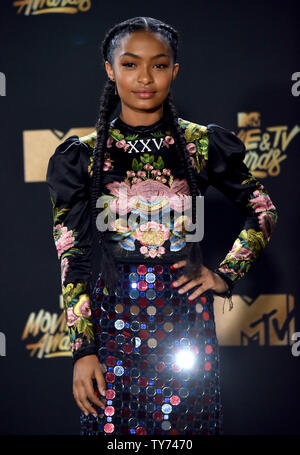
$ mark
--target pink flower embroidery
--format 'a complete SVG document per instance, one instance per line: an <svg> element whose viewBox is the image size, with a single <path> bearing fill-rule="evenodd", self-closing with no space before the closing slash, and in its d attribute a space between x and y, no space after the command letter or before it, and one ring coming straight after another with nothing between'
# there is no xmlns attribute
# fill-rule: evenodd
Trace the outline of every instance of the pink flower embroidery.
<svg viewBox="0 0 300 455"><path fill-rule="evenodd" d="M152 258L156 257L158 253L156 249L154 248L150 248L149 252L149 256Z"/></svg>
<svg viewBox="0 0 300 455"><path fill-rule="evenodd" d="M132 210L134 202L130 196L131 191L129 184L123 181L121 182L116 181L106 185L107 189L109 190L111 195L117 196L109 202L109 209L113 212L121 214L125 214Z"/></svg>
<svg viewBox="0 0 300 455"><path fill-rule="evenodd" d="M165 177L161 176L157 176L156 179L158 181L162 182L163 183L167 182L167 179Z"/></svg>
<svg viewBox="0 0 300 455"><path fill-rule="evenodd" d="M145 170L148 170L146 171L153 169L153 166L149 163L148 163L143 166Z"/></svg>
<svg viewBox="0 0 300 455"><path fill-rule="evenodd" d="M61 262L61 284L63 285L65 281L66 275L69 268L69 262L67 257L65 257Z"/></svg>
<svg viewBox="0 0 300 455"><path fill-rule="evenodd" d="M254 252L249 249L244 247L237 248L235 244L231 250L230 249L229 255L233 257L237 260L242 260L249 261L252 257Z"/></svg>
<svg viewBox="0 0 300 455"><path fill-rule="evenodd" d="M143 181L141 180L143 179L136 177L134 177L132 180L133 183L135 184Z"/></svg>
<svg viewBox="0 0 300 455"><path fill-rule="evenodd" d="M131 146L124 140L120 140L122 141L118 141L117 140L116 145L118 148L123 148L125 152L126 150L127 152L127 149Z"/></svg>
<svg viewBox="0 0 300 455"><path fill-rule="evenodd" d="M151 171L151 174L156 177L157 176L161 175L161 171L157 169L155 169Z"/></svg>
<svg viewBox="0 0 300 455"><path fill-rule="evenodd" d="M80 313L84 316L90 316L91 314L90 301L88 300L84 300L82 304L81 304L79 309Z"/></svg>
<svg viewBox="0 0 300 455"><path fill-rule="evenodd" d="M171 136L165 136L165 138L163 142L164 145L169 148L169 145L174 143L175 142L173 137Z"/></svg>
<svg viewBox="0 0 300 455"><path fill-rule="evenodd" d="M83 339L81 338L77 338L75 342L75 350L78 350L81 346L83 342Z"/></svg>
<svg viewBox="0 0 300 455"><path fill-rule="evenodd" d="M128 183L115 181L106 185L106 186L112 195L116 196L109 204L110 210L116 213L126 214L139 205L140 200L150 203L157 204L160 202L165 205L168 203L172 209L179 211L189 208L191 204L189 193L189 187L186 179L175 179L170 187L159 181L151 179L135 182L131 187Z"/></svg>
<svg viewBox="0 0 300 455"><path fill-rule="evenodd" d="M112 147L113 140L114 139L110 136L107 141L107 146L108 148Z"/></svg>
<svg viewBox="0 0 300 455"><path fill-rule="evenodd" d="M274 220L273 216L269 213L266 213L263 212L258 215L259 225L264 235L264 236L267 240L268 241L274 228Z"/></svg>
<svg viewBox="0 0 300 455"><path fill-rule="evenodd" d="M191 142L192 143L188 143L186 146L187 149L190 154L194 154L196 152L196 148L195 144Z"/></svg>
<svg viewBox="0 0 300 455"><path fill-rule="evenodd" d="M69 326L73 326L79 319L79 317L74 314L73 309L74 308L69 307L67 310L67 325Z"/></svg>
<svg viewBox="0 0 300 455"><path fill-rule="evenodd" d="M82 338L78 338L74 341L76 342L71 342L71 346L72 350L78 350L81 346L83 342L83 339Z"/></svg>
<svg viewBox="0 0 300 455"><path fill-rule="evenodd" d="M110 160L105 160L104 162L103 171L105 171L109 170L112 166L112 164Z"/></svg>
<svg viewBox="0 0 300 455"><path fill-rule="evenodd" d="M55 226L54 226L53 230L55 242L55 245L57 250L58 258L60 258L62 253L70 248L74 246L75 238L73 234L74 230L68 230L68 228L67 227L62 225L63 224L59 224Z"/></svg>
<svg viewBox="0 0 300 455"><path fill-rule="evenodd" d="M152 247L148 249L146 248L146 253L148 250L148 255L152 258L156 258L155 257L165 253L165 248L161 246L159 246L158 249ZM142 254L142 249L146 247L142 247L141 246L140 250Z"/></svg>
<svg viewBox="0 0 300 455"><path fill-rule="evenodd" d="M226 273L233 276L235 275L240 276L242 276L242 272L240 268L238 270L234 270L228 266L227 265L223 265L225 266L219 267L220 272Z"/></svg>
<svg viewBox="0 0 300 455"><path fill-rule="evenodd" d="M253 191L254 198L250 199L250 203L252 204L254 209L256 212L260 212L268 210L275 209L275 207L272 202L268 194L260 194L260 190L264 188L261 184L258 190Z"/></svg>

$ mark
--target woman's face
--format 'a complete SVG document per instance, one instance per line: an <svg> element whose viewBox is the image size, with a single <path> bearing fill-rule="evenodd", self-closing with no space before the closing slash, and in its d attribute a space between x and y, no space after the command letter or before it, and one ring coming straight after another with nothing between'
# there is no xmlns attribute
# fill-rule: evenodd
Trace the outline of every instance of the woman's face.
<svg viewBox="0 0 300 455"><path fill-rule="evenodd" d="M152 112L160 108L168 94L172 82L175 78L179 69L179 64L173 62L173 56L172 51L167 42L160 34L138 31L125 36L120 40L120 44L114 54L113 66L106 60L105 65L108 77L116 81L117 90L121 100L122 106L122 110L140 112ZM138 92L144 89L144 94Z"/></svg>

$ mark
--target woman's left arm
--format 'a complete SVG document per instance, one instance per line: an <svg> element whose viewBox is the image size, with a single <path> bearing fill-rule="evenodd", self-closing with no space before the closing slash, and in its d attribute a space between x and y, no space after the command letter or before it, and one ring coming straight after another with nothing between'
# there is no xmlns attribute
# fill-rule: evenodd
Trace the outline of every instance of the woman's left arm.
<svg viewBox="0 0 300 455"><path fill-rule="evenodd" d="M278 218L278 212L271 199L266 189L259 180L254 177L244 162L246 150L244 143L232 132L216 124L207 125L208 148L207 173L210 184L222 192L238 208L245 219L244 226L234 242L230 251L213 271L219 275L225 280L229 287L226 293L218 294L224 297L231 297L234 285L246 274L251 266L269 242Z"/></svg>

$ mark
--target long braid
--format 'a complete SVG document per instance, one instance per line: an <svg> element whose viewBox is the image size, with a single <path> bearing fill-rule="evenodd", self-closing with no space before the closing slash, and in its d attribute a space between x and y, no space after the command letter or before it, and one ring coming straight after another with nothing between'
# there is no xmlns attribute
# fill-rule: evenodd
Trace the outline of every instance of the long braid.
<svg viewBox="0 0 300 455"><path fill-rule="evenodd" d="M196 197L198 194L198 187L188 150L187 150L185 137L182 129L178 122L178 113L171 94L170 92L164 103L164 116L172 128L175 139L175 144L178 156L185 171L190 190L190 194L192 198L192 223L196 224ZM203 256L201 247L199 242L192 242L187 245L188 253L188 258L187 263L182 272L189 278L195 278L201 274L203 261Z"/></svg>
<svg viewBox="0 0 300 455"><path fill-rule="evenodd" d="M94 226L96 226L96 220L98 215L96 206L97 200L100 195L105 151L108 135L110 117L120 100L118 95L116 96L114 92L116 86L109 78L105 85L100 100L100 105L98 119L95 127L97 132L97 138L95 147L93 153L93 172L91 188L91 193L92 213L94 221ZM161 34L168 42L173 52L174 62L177 58L178 40L178 32L172 27L156 19L149 17L134 17L113 26L106 34L101 44L101 51L104 62L108 60L112 67L113 63L114 53L119 44L121 38L136 31L147 31ZM174 133L176 150L185 171L192 198L192 222L195 223L195 198L197 194L197 186L184 136L182 129L178 123L178 114L170 93L169 94L163 105L163 114ZM100 268L104 280L108 288L114 288L118 279L118 276L114 261L104 241L104 232L97 228L97 240L100 245L101 250L100 257ZM184 269L184 273L190 278L196 277L202 264L202 252L199 244L192 241L192 245L188 244L188 257L187 264Z"/></svg>
<svg viewBox="0 0 300 455"><path fill-rule="evenodd" d="M119 99L114 93L115 84L110 79L105 83L100 102L99 116L96 125L97 136L96 143L93 153L93 171L91 195L93 220L96 227L96 221L98 213L98 209L96 207L97 200L100 195L102 177L103 173L104 158L108 136L109 121L111 113L113 112L119 101ZM103 274L103 278L105 281L112 280L111 284L115 286L117 278L117 273L114 266L109 260L110 256L104 241L104 231L97 229L97 240L101 247L100 260L100 269Z"/></svg>

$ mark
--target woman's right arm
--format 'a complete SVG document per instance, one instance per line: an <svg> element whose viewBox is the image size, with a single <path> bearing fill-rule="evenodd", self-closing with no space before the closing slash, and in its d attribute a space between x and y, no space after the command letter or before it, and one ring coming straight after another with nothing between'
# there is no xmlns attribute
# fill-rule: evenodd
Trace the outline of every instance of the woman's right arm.
<svg viewBox="0 0 300 455"><path fill-rule="evenodd" d="M97 354L98 348L95 341L91 313L91 268L92 234L89 189L89 178L88 167L90 163L90 151L87 145L79 140L78 136L72 135L58 146L49 161L46 178L53 210L53 235L61 270L61 281L63 302L73 359L74 371L73 392L75 400L82 411L86 413L95 413L87 398L103 408L103 404L96 396L92 387L92 377L96 378L100 393L105 390L105 382Z"/></svg>

